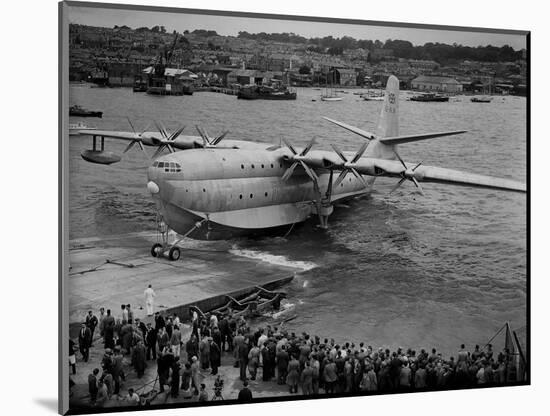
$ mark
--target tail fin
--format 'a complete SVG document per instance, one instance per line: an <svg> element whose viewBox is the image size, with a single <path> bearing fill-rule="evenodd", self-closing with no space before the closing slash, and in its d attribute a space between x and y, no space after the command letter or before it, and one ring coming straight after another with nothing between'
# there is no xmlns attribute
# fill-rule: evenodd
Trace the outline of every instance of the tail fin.
<svg viewBox="0 0 550 416"><path fill-rule="evenodd" d="M395 137L399 135L399 80L393 74L387 79L386 93L378 124L378 135L380 138L389 137Z"/></svg>

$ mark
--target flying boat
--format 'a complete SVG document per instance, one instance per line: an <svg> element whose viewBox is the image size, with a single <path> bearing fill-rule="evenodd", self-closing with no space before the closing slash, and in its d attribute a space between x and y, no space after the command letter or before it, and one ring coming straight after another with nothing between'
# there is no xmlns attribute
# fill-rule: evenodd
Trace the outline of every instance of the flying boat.
<svg viewBox="0 0 550 416"><path fill-rule="evenodd" d="M463 130L404 135L399 135L399 80L394 76L389 76L376 134L324 116L325 120L362 138L361 146L355 151L343 151L333 143L331 151L315 149L315 140L311 140L304 148L297 147L285 139L281 145L226 139L227 130L212 138L203 128L197 126L199 136L183 136L183 126L170 133L161 123L156 122L157 132L130 132L121 132L102 130L82 131L81 135L93 135L93 148L82 153L84 159L93 163L108 164L117 162L121 157L104 149L105 137L128 141L125 152L137 145L145 152L144 146L156 147L152 163L147 170L147 188L153 199L158 213L162 241L151 248L151 255L177 260L181 254L178 245L183 238L206 239L227 239L239 236L284 230L313 216L318 218L319 227L326 229L335 205L371 193L377 177L391 177L398 180L390 193L409 181L422 193L424 183L436 183L526 193L526 184L516 181L404 161L396 147L401 144L461 134ZM101 138L101 149L96 148L96 138ZM170 229L177 234L170 242Z"/></svg>

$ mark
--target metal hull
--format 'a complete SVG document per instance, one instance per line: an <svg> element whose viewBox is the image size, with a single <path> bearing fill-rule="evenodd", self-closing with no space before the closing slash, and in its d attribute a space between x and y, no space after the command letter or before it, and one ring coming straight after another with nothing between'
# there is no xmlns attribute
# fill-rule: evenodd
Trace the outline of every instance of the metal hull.
<svg viewBox="0 0 550 416"><path fill-rule="evenodd" d="M317 214L314 205L309 203L284 204L267 207L264 212L260 211L260 215L276 215L277 211L282 216L288 217L290 212L295 220L289 222L263 227L254 226L250 228L236 227L220 223L213 219L206 221L199 227L186 236L198 240L222 240L243 237L277 236L286 234L292 226L298 226L310 218L317 222ZM206 214L199 213L168 203L158 208L160 212L169 227L177 233L183 235L187 233L199 223L205 219ZM342 202L370 193L370 189L348 194L335 200ZM226 216L237 215L226 211L225 213L212 213L208 218L216 218L216 214ZM157 205L161 202L156 199ZM251 211L247 214L254 215Z"/></svg>

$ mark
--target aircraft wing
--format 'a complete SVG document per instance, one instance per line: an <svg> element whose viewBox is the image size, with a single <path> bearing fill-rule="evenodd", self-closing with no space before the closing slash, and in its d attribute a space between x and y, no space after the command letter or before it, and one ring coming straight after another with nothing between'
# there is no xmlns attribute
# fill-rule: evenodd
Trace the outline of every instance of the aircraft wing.
<svg viewBox="0 0 550 416"><path fill-rule="evenodd" d="M454 170L445 168L421 165L413 171L415 164L406 163L409 174L413 176L418 182L437 183L462 186L504 190L523 193L526 193L526 184L516 181L508 179L500 178ZM365 168L370 164L374 165L376 175L381 176L398 176L403 173L404 168L399 161L363 158L357 164L356 169L362 173L367 173Z"/></svg>
<svg viewBox="0 0 550 416"><path fill-rule="evenodd" d="M111 138L129 141L138 140L138 141L142 139L139 135L133 132L118 131L102 130L88 130L85 129L77 131L80 136L81 135L94 136ZM158 138L161 139L160 133ZM157 134L156 132L152 134Z"/></svg>

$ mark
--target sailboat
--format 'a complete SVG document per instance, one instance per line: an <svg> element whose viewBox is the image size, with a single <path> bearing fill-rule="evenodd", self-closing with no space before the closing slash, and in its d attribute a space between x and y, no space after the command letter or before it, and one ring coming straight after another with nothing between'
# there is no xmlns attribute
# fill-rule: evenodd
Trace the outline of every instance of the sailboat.
<svg viewBox="0 0 550 416"><path fill-rule="evenodd" d="M330 91L327 84L328 82L328 73L327 71L326 82L326 89L325 94L321 94L321 100L324 101L342 101L343 97L337 95L332 82L332 76L331 79L331 86Z"/></svg>

